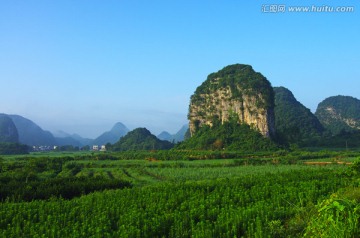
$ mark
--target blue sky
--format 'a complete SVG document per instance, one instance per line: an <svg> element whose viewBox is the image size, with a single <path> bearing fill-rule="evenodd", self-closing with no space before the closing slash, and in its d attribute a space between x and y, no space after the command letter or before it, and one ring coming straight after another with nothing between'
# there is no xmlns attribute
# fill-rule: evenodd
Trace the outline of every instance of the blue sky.
<svg viewBox="0 0 360 238"><path fill-rule="evenodd" d="M0 78L1 87L0 100L0 112L22 115L36 122L44 129L52 131L61 130L94 138L120 120L130 128L146 127L156 134L164 130L174 133L186 122L190 96L209 74L230 64L238 63L251 64L256 71L260 72L275 86L284 86L290 89L298 100L314 112L318 103L327 97L341 94L360 98L360 1L309 0L282 0L276 1L262 0L242 1L238 0L216 1L161 0L143 1L118 0L34 1L1 0L0 5ZM279 4L289 6L353 6L355 11L350 13L326 12L297 13L286 11L282 13L263 13L262 8L270 4Z"/></svg>

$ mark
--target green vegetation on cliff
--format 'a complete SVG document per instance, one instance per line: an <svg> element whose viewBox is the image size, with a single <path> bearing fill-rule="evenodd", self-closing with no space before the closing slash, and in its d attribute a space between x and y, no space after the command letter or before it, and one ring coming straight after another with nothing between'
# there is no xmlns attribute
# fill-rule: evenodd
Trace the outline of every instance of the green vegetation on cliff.
<svg viewBox="0 0 360 238"><path fill-rule="evenodd" d="M318 118L325 128L331 132L331 134L336 135L345 132L352 132L360 130L360 100L356 98L348 96L339 96L341 95L327 98L320 103L319 104L315 114Z"/></svg>
<svg viewBox="0 0 360 238"><path fill-rule="evenodd" d="M167 141L163 141L158 139L155 135L153 135L145 128L138 128L131 131L112 146L113 151L139 150L154 150L169 149L173 147L173 144Z"/></svg>
<svg viewBox="0 0 360 238"><path fill-rule="evenodd" d="M213 92L218 89L229 87L231 90L232 98L241 99L243 95L251 95L256 96L260 94L262 95L262 100L259 100L259 105L257 106L264 108L273 107L273 93L270 82L260 73L254 71L252 66L243 64L233 64L225 67L221 70L215 73L210 74L207 78L196 90L194 94L190 99L195 102L197 99L202 100L199 97L200 94L209 94Z"/></svg>
<svg viewBox="0 0 360 238"><path fill-rule="evenodd" d="M249 135L260 135L268 138L274 136L274 98L273 89L270 83L261 73L255 72L250 65L237 64L227 66L215 73L210 74L207 78L195 91L191 97L188 114L190 133L192 137L197 137L183 144L189 146L189 148L197 148L210 149L214 147L213 143L216 143L215 148L219 149L223 145L227 148L249 149L251 147L257 148L257 145L249 146L255 140L252 139L244 144L244 138L253 138ZM260 133L251 132L250 127L254 130ZM242 142L236 142L237 138ZM227 133L223 136L221 133ZM245 133L243 136L239 133ZM226 123L231 120L231 123Z"/></svg>
<svg viewBox="0 0 360 238"><path fill-rule="evenodd" d="M212 127L206 126L201 127L194 135L177 146L178 149L212 150L228 150L232 151L236 150L249 152L274 150L278 149L276 145L268 138L263 137L258 131L248 125L244 123L239 124L235 118L226 122L222 124L218 123Z"/></svg>
<svg viewBox="0 0 360 238"><path fill-rule="evenodd" d="M315 138L308 143L308 146L314 147L333 148L339 149L358 148L360 144L360 131L355 131L349 132L343 131L340 133L336 135L330 135L328 131L326 132L325 132L323 136L319 139Z"/></svg>
<svg viewBox="0 0 360 238"><path fill-rule="evenodd" d="M320 137L323 131L324 131L323 127L315 115L307 108L297 101L291 91L284 87L274 87L275 99L275 127L278 138L281 143L306 143L307 140Z"/></svg>

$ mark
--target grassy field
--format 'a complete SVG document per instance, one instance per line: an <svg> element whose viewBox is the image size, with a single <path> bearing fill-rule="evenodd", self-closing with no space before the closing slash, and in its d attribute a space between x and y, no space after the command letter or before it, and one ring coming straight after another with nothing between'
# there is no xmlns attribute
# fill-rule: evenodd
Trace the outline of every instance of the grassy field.
<svg viewBox="0 0 360 238"><path fill-rule="evenodd" d="M2 201L0 205L0 237L173 237L301 237L305 235L309 237L317 237L326 231L313 227L320 227L318 223L325 215L319 214L319 206L328 200L326 211L345 211L349 206L351 211L343 215L347 220L338 220L332 234L341 234L337 237L356 237L357 227L340 232L341 225L348 227L356 221L358 215L351 202L360 198L358 190L358 174L352 170L350 165L332 163L325 166L307 165L303 161L333 162L334 158L338 161L354 161L358 153L324 152L313 152L313 160L309 152L274 155L260 155L242 156L235 154L230 158L193 160L194 155L184 160L170 160L168 154L162 156L168 160L159 160L157 154L150 152L133 156L140 159L124 159L124 154L73 153L69 154L32 154L24 157L20 156L2 157L0 178ZM339 194L347 194L349 198L333 199ZM196 158L205 158L197 151ZM340 201L350 201L344 205ZM206 158L212 157L206 152ZM328 216L326 222L331 220Z"/></svg>

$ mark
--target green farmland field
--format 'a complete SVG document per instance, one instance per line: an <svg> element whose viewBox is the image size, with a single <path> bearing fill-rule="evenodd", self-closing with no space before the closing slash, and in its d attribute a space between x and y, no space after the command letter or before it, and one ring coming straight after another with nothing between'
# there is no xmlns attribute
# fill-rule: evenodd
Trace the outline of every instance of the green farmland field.
<svg viewBox="0 0 360 238"><path fill-rule="evenodd" d="M313 229L322 218L319 214L320 206L327 200L329 209L337 210L331 206L339 204L339 211L345 211L349 207L355 209L352 202L359 198L357 173L350 170L351 165L331 164L324 166L302 164L303 157L292 159L290 163L281 163L281 156L274 158L262 155L260 159L247 157L227 159L189 160L180 160L136 159L131 160L117 159L116 154L112 154L108 159L94 155L88 156L72 154L64 156L29 155L28 157L4 157L1 161L1 170L0 237L304 237L318 237L326 231ZM357 226L341 233L341 224L349 225L351 221L337 220L335 237L356 237L358 230ZM340 194L347 194L348 207L339 203L346 198L334 199ZM339 159L354 161L354 155L345 155ZM346 220L352 214L357 223L358 213L346 213ZM327 158L312 154L322 161ZM334 160L331 154L329 161Z"/></svg>

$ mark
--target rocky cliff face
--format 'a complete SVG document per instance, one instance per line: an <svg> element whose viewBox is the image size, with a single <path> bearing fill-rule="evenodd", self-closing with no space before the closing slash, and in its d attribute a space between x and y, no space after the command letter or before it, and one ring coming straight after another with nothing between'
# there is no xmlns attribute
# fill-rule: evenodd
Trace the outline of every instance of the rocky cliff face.
<svg viewBox="0 0 360 238"><path fill-rule="evenodd" d="M222 123L234 117L240 123L245 123L250 125L259 131L263 136L268 137L272 136L275 132L274 119L274 97L273 90L269 81L259 73L255 72L250 65L235 64L226 67L216 73L210 74L205 82L197 88L195 92L191 97L188 116L191 135L193 135L201 126L206 125L212 126L217 123Z"/></svg>

